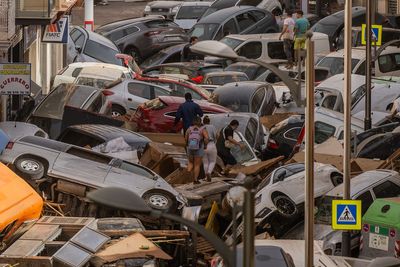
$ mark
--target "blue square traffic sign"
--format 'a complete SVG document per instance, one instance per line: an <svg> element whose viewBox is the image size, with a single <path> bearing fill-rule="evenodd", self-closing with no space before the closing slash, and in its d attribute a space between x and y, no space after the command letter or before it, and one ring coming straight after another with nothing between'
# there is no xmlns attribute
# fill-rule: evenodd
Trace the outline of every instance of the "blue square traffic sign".
<svg viewBox="0 0 400 267"><path fill-rule="evenodd" d="M332 228L336 230L361 230L361 200L332 200Z"/></svg>

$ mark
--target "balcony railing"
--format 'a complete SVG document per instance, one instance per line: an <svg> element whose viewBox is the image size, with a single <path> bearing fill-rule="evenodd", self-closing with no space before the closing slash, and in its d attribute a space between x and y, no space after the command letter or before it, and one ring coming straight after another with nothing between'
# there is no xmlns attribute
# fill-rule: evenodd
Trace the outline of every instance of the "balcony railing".
<svg viewBox="0 0 400 267"><path fill-rule="evenodd" d="M0 41L5 41L10 40L15 33L15 1L13 0L0 0Z"/></svg>
<svg viewBox="0 0 400 267"><path fill-rule="evenodd" d="M52 22L56 17L59 12L64 12L70 8L75 4L76 0L14 0L16 3L16 16L17 22L30 22L36 24L31 20L41 20L42 23L38 22L37 24L44 24Z"/></svg>

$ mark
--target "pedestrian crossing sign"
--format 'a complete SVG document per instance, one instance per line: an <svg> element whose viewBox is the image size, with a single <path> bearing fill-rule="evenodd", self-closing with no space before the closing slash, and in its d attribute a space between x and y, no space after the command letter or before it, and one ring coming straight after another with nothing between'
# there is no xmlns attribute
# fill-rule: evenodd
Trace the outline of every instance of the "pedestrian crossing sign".
<svg viewBox="0 0 400 267"><path fill-rule="evenodd" d="M332 228L335 230L361 230L361 204L362 206L361 200L332 200Z"/></svg>
<svg viewBox="0 0 400 267"><path fill-rule="evenodd" d="M379 46L383 45L382 44L382 25L371 25L371 30L372 34L371 38L372 45ZM362 24L362 30L361 37L362 45L366 45L366 24Z"/></svg>

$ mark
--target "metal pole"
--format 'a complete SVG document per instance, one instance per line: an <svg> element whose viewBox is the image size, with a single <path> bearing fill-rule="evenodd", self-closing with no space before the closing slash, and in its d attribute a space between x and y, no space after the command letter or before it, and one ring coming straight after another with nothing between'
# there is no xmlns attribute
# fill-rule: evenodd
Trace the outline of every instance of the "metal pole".
<svg viewBox="0 0 400 267"><path fill-rule="evenodd" d="M243 266L250 267L254 267L255 254L254 243L255 230L254 225L254 197L252 189L252 178L246 178L244 185L246 189L244 195L244 215L243 219L244 225L243 240L244 246L243 251L244 249L243 258Z"/></svg>
<svg viewBox="0 0 400 267"><path fill-rule="evenodd" d="M344 186L343 199L350 199L350 178L351 142L351 78L352 40L352 0L346 0L345 9L345 42L344 75L345 73L344 80L344 153L343 162L344 182ZM350 231L343 231L342 240L342 256L350 256Z"/></svg>
<svg viewBox="0 0 400 267"><path fill-rule="evenodd" d="M364 129L367 130L371 129L371 90L372 62L371 58L372 34L371 29L372 15L371 0L366 0L366 77L366 89L365 106L365 110Z"/></svg>
<svg viewBox="0 0 400 267"><path fill-rule="evenodd" d="M85 29L89 31L93 31L94 29L94 0L85 0L85 10L84 15L85 13L84 25Z"/></svg>
<svg viewBox="0 0 400 267"><path fill-rule="evenodd" d="M306 138L305 147L306 151L305 166L306 175L305 184L305 236L305 259L306 267L313 267L314 247L314 235L313 231L314 225L314 107L315 109L314 100L314 85L315 81L314 58L314 43L311 39L312 35L310 32L307 36L306 47L307 52L306 61L306 102L307 100L306 109L306 116L305 120L306 128Z"/></svg>

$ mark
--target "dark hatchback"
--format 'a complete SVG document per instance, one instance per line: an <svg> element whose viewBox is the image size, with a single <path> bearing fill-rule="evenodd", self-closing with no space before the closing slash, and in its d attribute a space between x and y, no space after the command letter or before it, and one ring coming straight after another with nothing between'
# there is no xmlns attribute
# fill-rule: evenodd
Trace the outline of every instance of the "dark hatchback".
<svg viewBox="0 0 400 267"><path fill-rule="evenodd" d="M174 63L169 63L151 67L143 70L143 74L151 76L156 76L160 74L178 74L187 75L191 79L199 76L203 76L209 72L222 71L222 67L220 65L201 62L178 62Z"/></svg>
<svg viewBox="0 0 400 267"><path fill-rule="evenodd" d="M257 114L259 116L272 115L276 108L276 96L273 87L268 83L252 81L244 81L240 82L228 83L214 90L213 94L209 101L225 107L235 112L248 112Z"/></svg>
<svg viewBox="0 0 400 267"><path fill-rule="evenodd" d="M128 54L134 57L139 64L145 59L157 52L167 47L182 43L186 43L188 41L188 37L185 32L185 31L172 21L163 18L159 16L150 16L148 17L124 20L113 22L109 24L103 25L96 29L96 32L108 38L116 44L123 53Z"/></svg>
<svg viewBox="0 0 400 267"><path fill-rule="evenodd" d="M199 38L199 40L219 40L230 34L246 34L269 33L274 33L279 31L279 27L274 16L269 12L265 10L250 6L234 6L236 7L227 8L220 10L201 19L193 27L189 33L190 36L194 36Z"/></svg>
<svg viewBox="0 0 400 267"><path fill-rule="evenodd" d="M341 31L344 27L344 15L345 15L344 11L339 11L318 21L311 29L314 32L319 32L327 34L329 37L331 49L332 51L337 49L337 42ZM366 9L363 7L352 7L352 26L360 26L365 23L365 19ZM382 26L391 28L392 26L389 21L386 17L376 12L375 20L376 24L382 25Z"/></svg>

